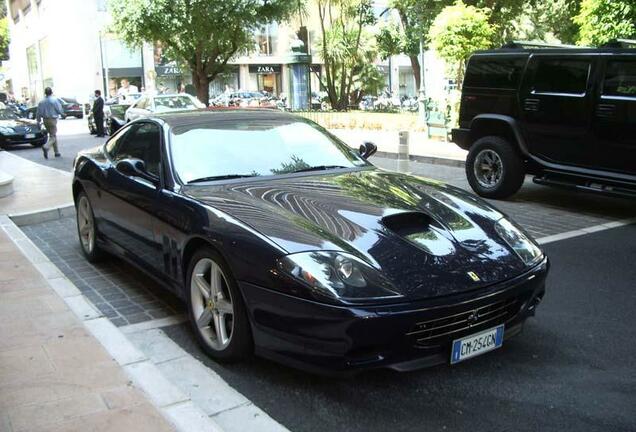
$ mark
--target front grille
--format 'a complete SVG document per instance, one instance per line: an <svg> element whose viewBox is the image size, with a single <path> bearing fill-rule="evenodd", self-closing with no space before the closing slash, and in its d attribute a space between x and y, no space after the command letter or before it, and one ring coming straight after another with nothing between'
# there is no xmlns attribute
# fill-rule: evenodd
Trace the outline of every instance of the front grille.
<svg viewBox="0 0 636 432"><path fill-rule="evenodd" d="M437 346L450 339L455 339L464 335L475 333L481 330L487 329L500 324L505 323L516 316L520 309L520 300L517 298L509 298L511 299L502 300L476 308L467 309L461 312L426 321L416 323L407 335L416 339L415 345L421 347L430 347Z"/></svg>

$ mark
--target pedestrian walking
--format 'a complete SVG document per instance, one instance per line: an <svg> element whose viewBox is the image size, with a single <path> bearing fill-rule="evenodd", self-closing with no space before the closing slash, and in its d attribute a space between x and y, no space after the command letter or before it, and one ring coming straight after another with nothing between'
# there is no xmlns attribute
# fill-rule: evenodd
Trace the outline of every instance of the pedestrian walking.
<svg viewBox="0 0 636 432"><path fill-rule="evenodd" d="M48 140L42 147L43 154L45 159L48 159L48 151L52 145L55 157L60 157L57 139L57 119L63 115L63 110L60 102L53 94L51 87L45 87L45 98L39 102L36 112L36 117L38 124L42 122L49 136Z"/></svg>
<svg viewBox="0 0 636 432"><path fill-rule="evenodd" d="M92 112L96 128L96 137L105 137L104 128L104 114L103 110L104 106L104 101L101 95L101 90L95 90L95 99L93 103Z"/></svg>

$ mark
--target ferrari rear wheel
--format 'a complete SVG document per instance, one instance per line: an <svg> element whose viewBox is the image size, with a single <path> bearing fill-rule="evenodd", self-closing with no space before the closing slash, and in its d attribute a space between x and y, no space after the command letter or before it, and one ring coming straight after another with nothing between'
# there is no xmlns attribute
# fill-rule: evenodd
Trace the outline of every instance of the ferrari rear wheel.
<svg viewBox="0 0 636 432"><path fill-rule="evenodd" d="M228 268L217 252L210 248L205 247L195 253L190 262L186 283L186 295L190 319L196 338L206 353L217 360L231 362L240 360L248 356L252 350L252 340L249 322L245 307L237 285Z"/></svg>

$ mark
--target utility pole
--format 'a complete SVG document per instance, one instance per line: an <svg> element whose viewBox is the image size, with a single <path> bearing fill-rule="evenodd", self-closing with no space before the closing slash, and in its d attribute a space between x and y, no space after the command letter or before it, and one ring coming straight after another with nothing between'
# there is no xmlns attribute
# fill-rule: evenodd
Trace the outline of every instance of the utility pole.
<svg viewBox="0 0 636 432"><path fill-rule="evenodd" d="M419 113L421 118L424 123L426 123L426 103L425 80L425 65L424 58L423 39L421 36L419 45L420 69L420 81L418 103L419 101Z"/></svg>

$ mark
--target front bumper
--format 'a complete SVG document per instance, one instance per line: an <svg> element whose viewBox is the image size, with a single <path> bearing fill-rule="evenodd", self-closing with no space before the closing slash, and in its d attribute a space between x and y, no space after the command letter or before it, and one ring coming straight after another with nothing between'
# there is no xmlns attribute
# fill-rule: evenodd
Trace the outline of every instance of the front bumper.
<svg viewBox="0 0 636 432"><path fill-rule="evenodd" d="M38 144L46 142L46 134L42 131L35 133L35 138L26 138L24 134L4 135L0 136L0 145L7 146L15 145L32 144Z"/></svg>
<svg viewBox="0 0 636 432"><path fill-rule="evenodd" d="M310 372L338 375L378 368L389 368L400 371L407 371L450 362L451 341L505 323L505 340L520 332L525 319L532 316L545 291L545 280L549 265L547 259L527 272L511 280L478 291L447 297L393 305L354 307L331 306L291 296L245 282L240 283L251 319L256 354ZM467 325L462 320L466 314L475 312L485 317L480 321Z"/></svg>

